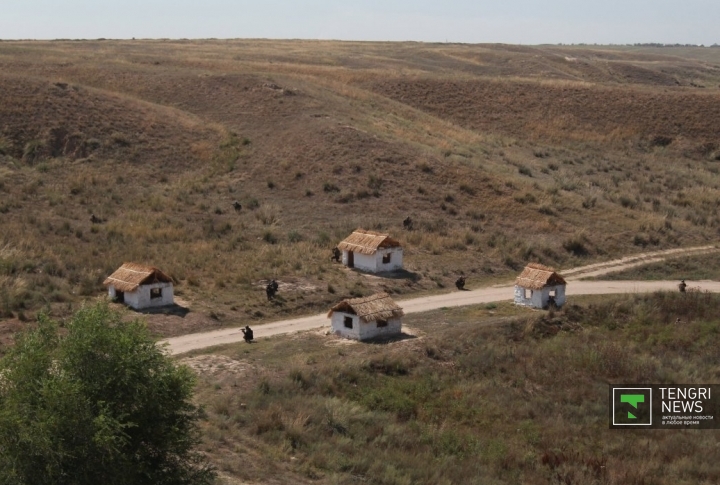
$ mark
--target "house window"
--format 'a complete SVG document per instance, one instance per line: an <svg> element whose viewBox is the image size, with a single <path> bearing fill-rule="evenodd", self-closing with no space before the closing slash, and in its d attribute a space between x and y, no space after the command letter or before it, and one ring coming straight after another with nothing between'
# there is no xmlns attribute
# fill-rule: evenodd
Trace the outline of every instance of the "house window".
<svg viewBox="0 0 720 485"><path fill-rule="evenodd" d="M529 289L525 288L527 289L524 289L524 298L530 300L532 297L533 290Z"/></svg>
<svg viewBox="0 0 720 485"><path fill-rule="evenodd" d="M150 295L151 299L155 299L162 298L162 288L151 288L150 293Z"/></svg>
<svg viewBox="0 0 720 485"><path fill-rule="evenodd" d="M548 297L546 307L553 308L557 307L556 296L556 289L554 288L548 291Z"/></svg>
<svg viewBox="0 0 720 485"><path fill-rule="evenodd" d="M386 320L377 320L377 328L386 327L388 326L388 321Z"/></svg>
<svg viewBox="0 0 720 485"><path fill-rule="evenodd" d="M353 329L353 318L348 316L345 316L344 319L344 324L345 328Z"/></svg>
<svg viewBox="0 0 720 485"><path fill-rule="evenodd" d="M383 255L382 262L383 264L387 264L391 262L391 253L388 253Z"/></svg>

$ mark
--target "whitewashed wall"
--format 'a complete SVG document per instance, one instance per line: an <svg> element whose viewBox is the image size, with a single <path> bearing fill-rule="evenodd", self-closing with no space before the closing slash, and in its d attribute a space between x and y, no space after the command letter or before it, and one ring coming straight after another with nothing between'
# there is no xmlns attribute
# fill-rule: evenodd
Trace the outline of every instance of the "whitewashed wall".
<svg viewBox="0 0 720 485"><path fill-rule="evenodd" d="M337 335L343 337L358 340L360 339L360 333L359 318L355 315L347 313L335 311L331 317L331 322L332 332ZM349 329L344 326L344 317L351 317L353 320L353 328Z"/></svg>
<svg viewBox="0 0 720 485"><path fill-rule="evenodd" d="M377 327L377 322L362 322L357 315L335 311L332 315L331 320L331 327L334 334L339 336L356 340L367 340L375 337L382 336L392 335L401 333L401 319L389 319L387 327ZM353 318L353 328L349 329L344 326L344 320L345 316Z"/></svg>
<svg viewBox="0 0 720 485"><path fill-rule="evenodd" d="M389 319L386 327L377 327L377 322L373 321L365 323L361 321L360 328L360 340L365 340L381 336L396 335L401 333L401 319Z"/></svg>
<svg viewBox="0 0 720 485"><path fill-rule="evenodd" d="M547 307L551 291L555 289L555 301L557 306L560 307L565 304L566 298L565 291L566 287L562 285L545 287L540 290L531 290L532 294L530 298L525 298L525 289L516 285L514 299L515 304L529 306L541 309Z"/></svg>
<svg viewBox="0 0 720 485"><path fill-rule="evenodd" d="M403 268L403 249L399 247L394 247L392 248L386 248L378 250L376 254L376 265L377 271L392 271ZM383 264L383 256L390 253L391 257L390 263Z"/></svg>
<svg viewBox="0 0 720 485"><path fill-rule="evenodd" d="M373 272L376 271L376 260L375 255L366 255L355 252L354 255L354 267L361 270ZM344 265L348 265L349 256L348 255L348 251L343 251L343 256L342 260Z"/></svg>
<svg viewBox="0 0 720 485"><path fill-rule="evenodd" d="M153 284L140 286L135 292L124 292L124 301L126 305L138 310L146 308L156 307L170 305L174 304L174 295L172 283L157 283ZM162 297L158 298L152 299L150 295L150 290L154 288L162 288ZM108 290L109 297L114 299L117 293L113 285L109 285Z"/></svg>
<svg viewBox="0 0 720 485"><path fill-rule="evenodd" d="M393 248L387 248L378 250L375 254L370 255L366 255L354 252L354 268L364 271L373 272L390 271L402 269L403 261L403 252L402 248L397 247ZM342 258L342 263L347 267L349 259L348 251L343 251ZM391 254L391 259L389 263L385 264L381 263L385 254Z"/></svg>

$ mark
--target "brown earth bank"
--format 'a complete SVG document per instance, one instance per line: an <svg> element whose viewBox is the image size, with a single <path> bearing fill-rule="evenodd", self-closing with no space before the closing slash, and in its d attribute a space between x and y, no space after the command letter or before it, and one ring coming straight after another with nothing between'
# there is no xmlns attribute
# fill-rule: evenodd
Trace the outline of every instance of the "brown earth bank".
<svg viewBox="0 0 720 485"><path fill-rule="evenodd" d="M325 310L341 297L366 295L379 289L398 295L429 293L450 286L460 272L482 283L511 279L527 261L569 267L643 251L715 242L720 224L720 161L713 128L718 120L719 49L476 45L284 41L59 41L55 42L0 42L0 319L30 320L43 308L61 318L84 301L103 295L102 280L125 260L156 265L175 277L177 293L207 325L225 326L241 320L259 322ZM405 246L406 277L373 279L330 263L330 249L357 227L390 232ZM267 302L261 284L272 277L286 285L275 302ZM401 222L408 214L416 221L412 231L403 231ZM177 334L164 325L163 335Z"/></svg>

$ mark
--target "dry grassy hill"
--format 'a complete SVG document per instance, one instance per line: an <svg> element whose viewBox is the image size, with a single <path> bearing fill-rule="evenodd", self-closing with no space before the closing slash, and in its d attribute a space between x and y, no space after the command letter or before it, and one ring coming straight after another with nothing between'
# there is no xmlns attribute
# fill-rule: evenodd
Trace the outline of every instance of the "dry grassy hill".
<svg viewBox="0 0 720 485"><path fill-rule="evenodd" d="M124 260L152 263L171 273L178 280L178 293L195 311L182 324L154 316L158 332L168 335L215 325L232 324L320 310L342 296L364 294L379 288L395 293L429 291L449 285L461 270L474 282L510 277L530 259L559 266L638 251L647 246L670 247L717 240L720 202L720 49L480 46L444 44L277 41L60 41L52 42L0 42L0 312L8 327L44 308L61 315L86 298L103 294L101 280ZM408 275L395 279L370 278L330 264L331 247L357 226L391 232L405 244ZM281 282L280 299L267 303L261 283L272 276ZM409 214L417 221L415 231L402 231L402 219ZM234 199L244 204L241 213L231 209ZM91 213L107 221L91 225Z"/></svg>

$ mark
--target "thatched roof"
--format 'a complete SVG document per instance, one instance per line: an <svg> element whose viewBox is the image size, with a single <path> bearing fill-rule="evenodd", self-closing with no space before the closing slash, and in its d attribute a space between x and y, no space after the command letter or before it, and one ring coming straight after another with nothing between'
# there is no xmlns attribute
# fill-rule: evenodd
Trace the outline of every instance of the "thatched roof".
<svg viewBox="0 0 720 485"><path fill-rule="evenodd" d="M516 285L521 287L535 290L539 290L546 286L550 286L563 285L567 284L563 277L556 273L554 269L537 263L529 263L516 280Z"/></svg>
<svg viewBox="0 0 720 485"><path fill-rule="evenodd" d="M125 263L107 278L103 283L106 286L113 285L118 291L129 292L136 291L139 286L161 282L172 282L172 278L155 267L142 265L134 263Z"/></svg>
<svg viewBox="0 0 720 485"><path fill-rule="evenodd" d="M399 247L400 243L396 240L390 238L388 234L383 234L372 231L364 230L359 228L353 232L350 236L337 245L340 250L350 251L362 254L369 255L376 253L378 248Z"/></svg>
<svg viewBox="0 0 720 485"><path fill-rule="evenodd" d="M350 313L358 315L362 321L366 322L375 321L380 319L385 320L404 316L404 312L390 297L387 293L378 293L367 297L344 300L333 307L328 314L329 319L335 311Z"/></svg>

